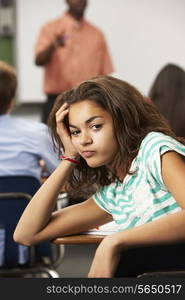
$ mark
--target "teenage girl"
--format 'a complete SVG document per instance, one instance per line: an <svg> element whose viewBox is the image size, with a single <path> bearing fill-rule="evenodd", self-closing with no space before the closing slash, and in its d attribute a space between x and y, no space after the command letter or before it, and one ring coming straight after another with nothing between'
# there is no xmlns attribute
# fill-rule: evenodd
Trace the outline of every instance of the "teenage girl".
<svg viewBox="0 0 185 300"><path fill-rule="evenodd" d="M64 93L58 97L50 116L50 124L53 137L60 154L63 150L62 160L60 164L34 196L25 210L17 226L14 236L15 241L25 245L32 245L47 240L52 240L58 237L79 233L104 224L113 220L119 225L119 231L104 238L97 249L88 276L92 277L113 277L119 263L121 252L132 249L148 246L167 246L185 241L185 148L183 141L179 140L171 130L165 120L153 105L148 104L138 90L124 81L108 76L99 76L82 83L77 87ZM53 212L58 194L66 181L76 194L89 193L88 199L81 203L69 206L57 212Z"/></svg>

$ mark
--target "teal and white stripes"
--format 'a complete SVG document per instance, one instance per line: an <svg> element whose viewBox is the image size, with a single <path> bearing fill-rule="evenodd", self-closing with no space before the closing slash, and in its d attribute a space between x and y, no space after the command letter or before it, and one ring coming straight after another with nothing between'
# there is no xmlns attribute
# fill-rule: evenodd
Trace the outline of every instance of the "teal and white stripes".
<svg viewBox="0 0 185 300"><path fill-rule="evenodd" d="M161 173L161 155L168 151L175 151L185 156L185 146L172 138L159 132L151 132L146 136L141 145L138 155L133 161L131 166L131 170L138 170L136 174L132 175L127 175L122 183L117 181L107 186L102 187L93 197L96 203L103 209L112 214L115 221L119 226L120 230L124 230L130 228L144 224L153 220L155 220L165 215L179 211L181 209L178 205L173 197L169 192L164 184Z"/></svg>

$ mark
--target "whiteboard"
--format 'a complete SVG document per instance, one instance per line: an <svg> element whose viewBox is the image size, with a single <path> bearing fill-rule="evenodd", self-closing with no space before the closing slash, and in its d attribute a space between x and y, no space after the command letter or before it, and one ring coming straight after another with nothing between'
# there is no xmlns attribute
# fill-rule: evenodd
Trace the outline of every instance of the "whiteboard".
<svg viewBox="0 0 185 300"><path fill-rule="evenodd" d="M112 75L127 81L136 86L143 94L147 94L150 87L157 73L165 64L170 62L185 67L185 41L184 37L185 27L185 20L184 16L185 8L185 0L89 0L89 4L86 10L86 19L93 24L99 27L105 35L110 51L114 65L115 71ZM46 99L42 91L43 72L43 68L34 65L34 48L39 31L42 25L51 20L61 15L66 9L65 1L59 0L16 0L16 63L19 83L18 90L18 98L20 102L42 102Z"/></svg>

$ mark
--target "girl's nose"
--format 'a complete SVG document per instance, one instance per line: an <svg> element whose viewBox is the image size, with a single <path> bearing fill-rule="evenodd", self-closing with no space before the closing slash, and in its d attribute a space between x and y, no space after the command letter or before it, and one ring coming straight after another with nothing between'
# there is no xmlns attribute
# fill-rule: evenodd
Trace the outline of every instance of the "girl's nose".
<svg viewBox="0 0 185 300"><path fill-rule="evenodd" d="M80 144L82 145L91 144L92 142L92 138L89 134L85 133L83 133L80 138Z"/></svg>

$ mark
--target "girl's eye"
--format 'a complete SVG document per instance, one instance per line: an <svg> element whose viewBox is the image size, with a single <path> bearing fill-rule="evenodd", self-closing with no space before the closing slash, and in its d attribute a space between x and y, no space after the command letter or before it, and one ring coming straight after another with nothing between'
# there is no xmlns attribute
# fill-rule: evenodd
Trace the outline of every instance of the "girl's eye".
<svg viewBox="0 0 185 300"><path fill-rule="evenodd" d="M102 124L94 124L96 125L92 125L92 128L96 130L96 129L100 129L102 126Z"/></svg>
<svg viewBox="0 0 185 300"><path fill-rule="evenodd" d="M74 130L76 131L71 131L70 134L74 136L78 135L80 131L78 130Z"/></svg>

